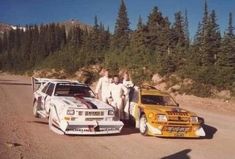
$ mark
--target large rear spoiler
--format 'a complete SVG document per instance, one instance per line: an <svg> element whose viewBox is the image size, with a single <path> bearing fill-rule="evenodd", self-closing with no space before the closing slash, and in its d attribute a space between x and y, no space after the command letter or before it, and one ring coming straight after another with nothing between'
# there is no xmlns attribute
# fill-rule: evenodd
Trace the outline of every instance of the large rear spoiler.
<svg viewBox="0 0 235 159"><path fill-rule="evenodd" d="M32 77L32 83L33 91L35 91L41 87L43 85L48 82L58 81L61 82L79 82L75 80L58 79L54 79L44 78L38 78Z"/></svg>
<svg viewBox="0 0 235 159"><path fill-rule="evenodd" d="M41 87L41 86L50 81L53 81L55 79L42 78L38 78L32 77L31 79L33 91L35 91Z"/></svg>

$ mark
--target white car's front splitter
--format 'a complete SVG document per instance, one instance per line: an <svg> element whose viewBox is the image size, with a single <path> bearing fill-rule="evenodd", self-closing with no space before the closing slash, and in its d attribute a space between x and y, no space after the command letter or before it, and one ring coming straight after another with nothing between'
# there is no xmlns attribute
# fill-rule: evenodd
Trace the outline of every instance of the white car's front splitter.
<svg viewBox="0 0 235 159"><path fill-rule="evenodd" d="M61 121L60 126L61 130L64 131L65 134L90 135L109 134L113 134L120 133L124 125L123 122L119 121Z"/></svg>

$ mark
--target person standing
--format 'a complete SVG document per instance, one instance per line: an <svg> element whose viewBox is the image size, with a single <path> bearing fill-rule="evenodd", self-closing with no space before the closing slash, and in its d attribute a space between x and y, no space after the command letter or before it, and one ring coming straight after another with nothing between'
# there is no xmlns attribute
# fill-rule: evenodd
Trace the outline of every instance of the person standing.
<svg viewBox="0 0 235 159"><path fill-rule="evenodd" d="M119 118L120 120L124 120L124 102L123 102L125 98L128 94L128 92L125 86L121 83L120 84L119 78L118 76L114 76L113 81L113 82L110 86L110 92L112 99L111 105L115 107Z"/></svg>
<svg viewBox="0 0 235 159"><path fill-rule="evenodd" d="M123 76L123 84L126 88L128 92L126 98L125 96L124 105L124 114L125 120L129 120L130 116L130 101L132 100L133 92L134 85L131 79L130 80L130 76L128 72L125 72Z"/></svg>
<svg viewBox="0 0 235 159"><path fill-rule="evenodd" d="M104 69L102 73L103 77L100 78L98 82L96 87L95 92L97 98L99 97L99 93L100 93L101 99L103 102L108 103L108 99L110 96L110 91L109 87L111 83L111 79L109 77L109 71L106 69Z"/></svg>

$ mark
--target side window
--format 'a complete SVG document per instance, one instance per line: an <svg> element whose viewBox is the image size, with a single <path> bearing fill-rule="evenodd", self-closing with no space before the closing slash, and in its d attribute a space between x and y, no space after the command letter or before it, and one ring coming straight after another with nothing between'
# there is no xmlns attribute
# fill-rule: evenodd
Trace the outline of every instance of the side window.
<svg viewBox="0 0 235 159"><path fill-rule="evenodd" d="M55 85L52 83L51 83L48 88L46 92L47 95L51 96L53 92L54 88Z"/></svg>
<svg viewBox="0 0 235 159"><path fill-rule="evenodd" d="M42 90L43 93L45 93L50 83L46 84Z"/></svg>

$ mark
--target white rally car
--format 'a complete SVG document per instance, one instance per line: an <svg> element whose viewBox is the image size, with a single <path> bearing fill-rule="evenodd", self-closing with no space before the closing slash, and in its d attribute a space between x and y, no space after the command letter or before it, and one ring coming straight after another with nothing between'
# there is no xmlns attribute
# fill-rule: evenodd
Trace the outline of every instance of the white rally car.
<svg viewBox="0 0 235 159"><path fill-rule="evenodd" d="M99 134L113 134L120 133L122 128L124 124L120 120L115 117L114 108L111 106L95 98L93 91L86 85L80 83L76 81L66 80L53 79L39 78L32 78L32 83L34 92L33 111L34 116L37 117L49 118L49 128L55 132L62 134L94 135ZM38 86L38 88L35 87Z"/></svg>

